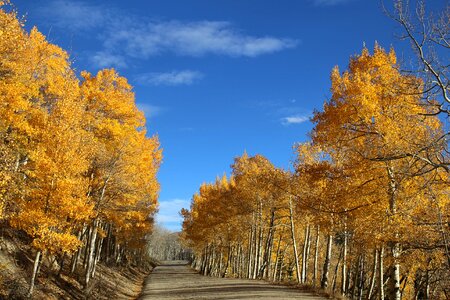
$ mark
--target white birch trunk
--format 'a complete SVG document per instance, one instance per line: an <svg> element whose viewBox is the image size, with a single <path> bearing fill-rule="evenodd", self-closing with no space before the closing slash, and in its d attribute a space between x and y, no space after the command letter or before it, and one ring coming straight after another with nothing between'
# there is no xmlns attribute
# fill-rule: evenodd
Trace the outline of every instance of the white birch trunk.
<svg viewBox="0 0 450 300"><path fill-rule="evenodd" d="M333 238L331 234L328 235L327 247L326 256L323 269L323 274L321 284L321 288L325 289L328 287L329 281L329 273L331 261L332 248L332 244Z"/></svg>
<svg viewBox="0 0 450 300"><path fill-rule="evenodd" d="M379 280L378 284L379 288L379 300L384 300L384 265L383 267L384 259L384 248L382 245L379 251Z"/></svg>
<svg viewBox="0 0 450 300"><path fill-rule="evenodd" d="M317 283L318 265L319 245L320 233L320 227L321 226L317 225L316 232L315 250L314 261L313 280L313 285L315 288Z"/></svg>
<svg viewBox="0 0 450 300"><path fill-rule="evenodd" d="M87 288L90 280L93 268L94 263L95 247L97 235L98 223L98 219L95 219L92 226L92 229L90 237L89 248L87 254L88 255L85 273L85 288Z"/></svg>
<svg viewBox="0 0 450 300"><path fill-rule="evenodd" d="M368 293L366 299L369 300L371 299L373 292L376 280L377 269L378 259L378 252L376 248L375 248L373 252L373 265L372 274L369 287Z"/></svg>
<svg viewBox="0 0 450 300"><path fill-rule="evenodd" d="M347 262L347 244L348 242L347 233L348 232L344 231L344 240L342 256L343 265L342 263L341 282L341 295L345 296L347 291L346 290L346 278L347 272L346 268Z"/></svg>
<svg viewBox="0 0 450 300"><path fill-rule="evenodd" d="M39 264L40 262L41 252L40 250L36 252L36 254L34 262L32 275L28 292L28 297L31 297L32 294L34 289L35 284L35 280L37 275Z"/></svg>
<svg viewBox="0 0 450 300"><path fill-rule="evenodd" d="M291 237L293 245L293 249L295 258L296 269L297 281L299 283L301 283L300 269L299 264L297 248L295 236L295 226L294 221L292 204L291 197L289 197L289 210L290 214L289 215L290 217Z"/></svg>

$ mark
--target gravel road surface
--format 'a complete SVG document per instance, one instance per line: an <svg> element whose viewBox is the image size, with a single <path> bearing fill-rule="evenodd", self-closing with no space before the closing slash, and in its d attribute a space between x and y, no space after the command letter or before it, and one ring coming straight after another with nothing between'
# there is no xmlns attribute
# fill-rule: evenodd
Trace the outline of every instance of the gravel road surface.
<svg viewBox="0 0 450 300"><path fill-rule="evenodd" d="M144 288L140 300L166 299L254 299L278 299L282 300L293 299L314 300L325 299L316 296L310 295L289 287L270 284L266 282L257 280L248 280L210 277L200 275L189 267L185 261L168 261L155 268L145 282Z"/></svg>

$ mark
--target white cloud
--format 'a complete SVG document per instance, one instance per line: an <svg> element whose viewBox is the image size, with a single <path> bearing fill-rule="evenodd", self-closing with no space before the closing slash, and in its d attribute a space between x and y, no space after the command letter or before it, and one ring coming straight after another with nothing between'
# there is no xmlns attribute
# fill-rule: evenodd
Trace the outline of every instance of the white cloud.
<svg viewBox="0 0 450 300"><path fill-rule="evenodd" d="M300 115L296 115L294 116L290 116L282 118L281 121L283 125L298 124L303 123L309 120L309 117L307 116Z"/></svg>
<svg viewBox="0 0 450 300"><path fill-rule="evenodd" d="M103 53L125 56L130 56L141 59L160 54L169 53L178 55L198 57L209 54L237 57L254 57L296 47L298 43L296 39L249 35L236 28L230 22L212 21L182 22L177 20L167 21L153 21L133 15L127 15L120 11L100 4L92 4L86 1L53 0L40 9L41 15L45 17L47 22L66 30L71 30L77 33L81 30L95 29L97 33L93 36L100 39L104 46Z"/></svg>
<svg viewBox="0 0 450 300"><path fill-rule="evenodd" d="M296 40L279 38L267 36L263 37L252 36L243 34L238 30L233 27L231 23L212 21L190 22L171 21L167 22L150 22L132 27L123 28L116 30L105 39L105 47L109 49L115 48L119 45L123 46L128 54L137 57L147 57L167 52L185 56L192 56L196 57L208 54L224 55L236 57L242 56L253 57L264 54L271 53L294 47L299 43Z"/></svg>
<svg viewBox="0 0 450 300"><path fill-rule="evenodd" d="M145 103L136 103L137 107L144 113L147 119L152 118L161 114L164 110L164 108L160 106L153 105Z"/></svg>
<svg viewBox="0 0 450 300"><path fill-rule="evenodd" d="M136 81L143 85L156 85L154 86L165 85L173 86L180 85L190 85L194 83L194 82L203 78L203 74L197 71L187 70L181 71L176 71L161 73L148 73L137 76Z"/></svg>
<svg viewBox="0 0 450 300"><path fill-rule="evenodd" d="M64 0L55 0L49 2L44 6L39 9L41 15L46 16L46 20L51 24L66 29L75 31L80 30L85 30L94 28L103 24L109 19L112 11L98 6L93 5L87 2Z"/></svg>
<svg viewBox="0 0 450 300"><path fill-rule="evenodd" d="M126 60L123 56L115 54L112 54L108 52L104 52L100 51L101 52L97 52L90 56L91 61L96 67L101 68L108 68L112 67L121 68L126 68L127 66Z"/></svg>
<svg viewBox="0 0 450 300"><path fill-rule="evenodd" d="M156 217L156 221L162 225L162 226L171 230L177 231L181 229L182 218L179 213L182 208L188 209L190 206L190 201L183 199L173 199L165 201L161 200L159 203L159 211Z"/></svg>
<svg viewBox="0 0 450 300"><path fill-rule="evenodd" d="M354 0L313 0L314 4L317 6L333 6L347 3Z"/></svg>

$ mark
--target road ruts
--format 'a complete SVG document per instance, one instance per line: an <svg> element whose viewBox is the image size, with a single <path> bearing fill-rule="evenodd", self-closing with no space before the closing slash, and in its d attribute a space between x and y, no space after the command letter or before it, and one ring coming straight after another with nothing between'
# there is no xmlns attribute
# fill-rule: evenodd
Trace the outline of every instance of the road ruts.
<svg viewBox="0 0 450 300"><path fill-rule="evenodd" d="M326 299L307 294L295 289L284 286L270 284L266 282L257 280L247 280L209 277L200 275L189 267L186 262L180 261L168 261L155 268L148 278L146 279L140 300L167 299L268 299L294 299L313 300Z"/></svg>

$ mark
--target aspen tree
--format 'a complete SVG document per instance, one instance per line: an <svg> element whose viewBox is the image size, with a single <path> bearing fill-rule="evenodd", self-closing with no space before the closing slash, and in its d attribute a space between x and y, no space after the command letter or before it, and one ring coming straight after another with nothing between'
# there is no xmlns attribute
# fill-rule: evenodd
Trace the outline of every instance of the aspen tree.
<svg viewBox="0 0 450 300"><path fill-rule="evenodd" d="M388 242L392 259L390 282L390 298L400 300L400 266L401 240L406 237L402 229L404 225L399 213L410 190L405 189L403 185L407 186L408 176L424 170L425 163L420 152L431 150L427 142L440 134L440 121L436 118L426 118L420 116L427 113L427 108L423 106L417 90L411 90L412 86L420 87L420 81L414 77L402 75L398 70L394 51L387 53L376 45L372 56L365 48L361 54L351 60L349 70L341 75L336 67L332 74L332 99L324 105L324 112L317 112L313 119L316 125L312 135L314 142L330 149L331 156L335 153L344 153L331 150L339 147L345 150L348 164L363 160L368 167L360 172L360 176L366 173L367 180L375 180L379 185L379 190L385 190L386 194L380 194L380 199L385 198L383 210L387 209L388 213L385 217L385 225L389 233ZM384 169L385 175L375 176L376 169ZM439 145L433 145L438 150ZM375 172L370 175L369 170ZM404 92L410 90L409 94Z"/></svg>

